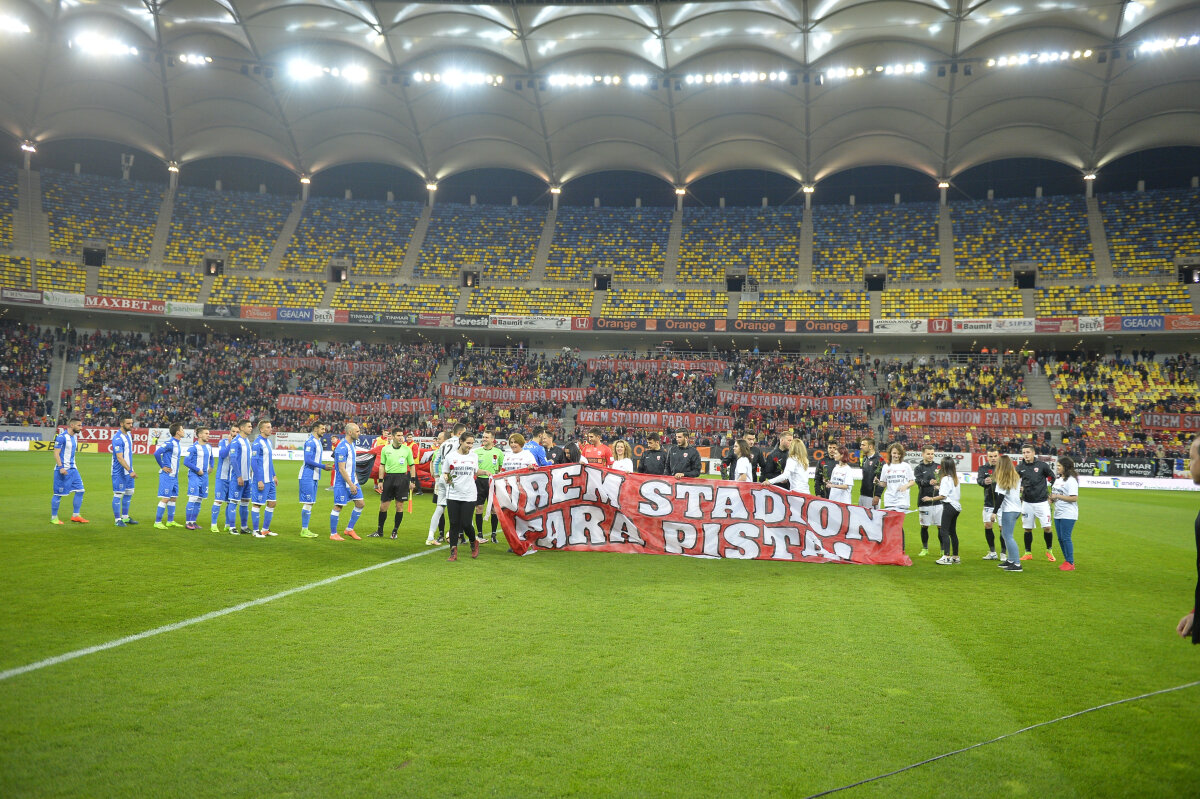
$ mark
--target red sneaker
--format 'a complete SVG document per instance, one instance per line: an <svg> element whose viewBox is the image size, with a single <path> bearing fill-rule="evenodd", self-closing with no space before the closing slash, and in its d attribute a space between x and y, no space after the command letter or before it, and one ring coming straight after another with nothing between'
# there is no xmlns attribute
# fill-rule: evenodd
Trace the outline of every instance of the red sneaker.
<svg viewBox="0 0 1200 799"><path fill-rule="evenodd" d="M477 558L479 551L479 544L478 540L471 543L471 558Z"/></svg>
<svg viewBox="0 0 1200 799"><path fill-rule="evenodd" d="M1059 568L1060 571L1071 571L1075 570L1075 565L1069 562L1064 562Z"/></svg>
<svg viewBox="0 0 1200 799"><path fill-rule="evenodd" d="M1020 561L1028 561L1033 559L1032 553L1026 553L1020 557Z"/></svg>
<svg viewBox="0 0 1200 799"><path fill-rule="evenodd" d="M362 540L356 533L353 529L348 528L344 532L345 535L352 539L357 540Z"/></svg>
<svg viewBox="0 0 1200 799"><path fill-rule="evenodd" d="M83 523L81 524L91 523L86 519L79 515L73 515L70 519L71 522L76 523Z"/></svg>
<svg viewBox="0 0 1200 799"><path fill-rule="evenodd" d="M457 547L450 547L450 554L447 561L457 561Z"/></svg>

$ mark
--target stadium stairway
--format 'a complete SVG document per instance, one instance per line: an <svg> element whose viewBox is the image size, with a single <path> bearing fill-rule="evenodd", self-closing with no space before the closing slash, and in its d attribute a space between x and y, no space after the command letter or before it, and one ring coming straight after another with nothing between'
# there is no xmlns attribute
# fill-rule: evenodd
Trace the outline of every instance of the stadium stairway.
<svg viewBox="0 0 1200 799"><path fill-rule="evenodd" d="M304 200L296 200L293 204L292 208L271 251L263 268L262 277L284 277L281 273L282 262L301 220L305 204Z"/></svg>
<svg viewBox="0 0 1200 799"><path fill-rule="evenodd" d="M1108 246L1106 233L1097 199L1093 197L1086 200L1088 228L1093 250L1093 255L1096 272L1096 279L1100 282L1106 283L1114 281L1111 254Z"/></svg>
<svg viewBox="0 0 1200 799"><path fill-rule="evenodd" d="M428 203L423 209L413 229L409 243L403 259L398 277L402 281L413 281L415 270L431 218L432 208Z"/></svg>
<svg viewBox="0 0 1200 799"><path fill-rule="evenodd" d="M99 294L99 268L91 267L85 267L86 283L86 294L95 295Z"/></svg>
<svg viewBox="0 0 1200 799"><path fill-rule="evenodd" d="M1200 285L1196 284L1189 284L1189 293L1191 301L1193 314L1200 314Z"/></svg>
<svg viewBox="0 0 1200 799"><path fill-rule="evenodd" d="M802 216L801 234L798 257L796 289L812 289L813 263L813 217L811 208L806 208Z"/></svg>
<svg viewBox="0 0 1200 799"><path fill-rule="evenodd" d="M952 219L948 205L942 205L939 210L939 224L938 235L941 271L941 281L942 285L951 284L957 285Z"/></svg>
<svg viewBox="0 0 1200 799"><path fill-rule="evenodd" d="M1036 289L1024 289L1020 291L1022 303L1022 316L1026 318L1036 318Z"/></svg>
<svg viewBox="0 0 1200 799"><path fill-rule="evenodd" d="M468 311L470 300L474 291L474 287L461 287L456 303L455 310L456 315L466 315Z"/></svg>
<svg viewBox="0 0 1200 799"><path fill-rule="evenodd" d="M158 215L148 258L150 265L161 265L164 261L174 204L175 190L169 188L164 193L163 200Z"/></svg>
<svg viewBox="0 0 1200 799"><path fill-rule="evenodd" d="M876 291L868 292L870 312L871 319L878 319L882 318L882 292Z"/></svg>
<svg viewBox="0 0 1200 799"><path fill-rule="evenodd" d="M531 285L544 285L545 281L546 267L554 236L557 211L552 206L547 214L536 251L530 277Z"/></svg>
<svg viewBox="0 0 1200 799"><path fill-rule="evenodd" d="M18 183L18 208L14 218L14 249L24 249L31 252L50 253L49 217L42 209L42 198L40 172L20 169Z"/></svg>
<svg viewBox="0 0 1200 799"><path fill-rule="evenodd" d="M727 319L737 319L740 302L740 294L737 292L729 292L727 295Z"/></svg>
<svg viewBox="0 0 1200 799"><path fill-rule="evenodd" d="M663 289L674 289L677 285L679 256L682 236L682 211L677 208L672 217L668 243L664 256Z"/></svg>
<svg viewBox="0 0 1200 799"><path fill-rule="evenodd" d="M593 317L600 317L607 294L607 291L594 291L590 314Z"/></svg>
<svg viewBox="0 0 1200 799"><path fill-rule="evenodd" d="M205 275L202 279L201 288L197 298L197 302L204 303L209 302L215 283L216 275Z"/></svg>

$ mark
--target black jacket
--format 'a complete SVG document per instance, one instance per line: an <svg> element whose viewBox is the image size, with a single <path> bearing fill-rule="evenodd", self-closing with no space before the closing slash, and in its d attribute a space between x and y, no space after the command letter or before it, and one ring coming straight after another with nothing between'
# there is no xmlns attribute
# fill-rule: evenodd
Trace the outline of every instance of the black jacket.
<svg viewBox="0 0 1200 799"><path fill-rule="evenodd" d="M753 481L756 482L760 481L765 467L765 462L762 449L757 446L751 446L751 463L753 471Z"/></svg>
<svg viewBox="0 0 1200 799"><path fill-rule="evenodd" d="M635 469L636 472L645 474L662 475L667 474L667 453L661 449L657 450L646 449L638 460Z"/></svg>
<svg viewBox="0 0 1200 799"><path fill-rule="evenodd" d="M781 475L786 467L787 457L788 459L788 450L782 450L776 447L765 456L760 479L765 481L772 479Z"/></svg>
<svg viewBox="0 0 1200 799"><path fill-rule="evenodd" d="M938 488L937 473L939 468L936 462L926 464L922 462L915 465L913 469L918 489L918 500L922 497L938 496ZM920 507L932 507L927 504ZM931 485L931 480L935 482Z"/></svg>
<svg viewBox="0 0 1200 799"><path fill-rule="evenodd" d="M1043 461L1037 459L1032 463L1026 463L1022 458L1016 465L1016 469L1021 479L1021 495L1023 501L1033 503L1048 502L1048 481L1052 482L1056 476L1049 465Z"/></svg>
<svg viewBox="0 0 1200 799"><path fill-rule="evenodd" d="M990 484L985 484L985 480L992 476L994 472L994 467L985 463L978 469L976 478L978 483L984 490L984 508L990 508L995 506L996 490L995 483Z"/></svg>
<svg viewBox="0 0 1200 799"><path fill-rule="evenodd" d="M877 453L870 456L861 459L862 479L862 492L869 496L877 497L881 496L885 487L875 484L882 469L882 457Z"/></svg>
<svg viewBox="0 0 1200 799"><path fill-rule="evenodd" d="M829 490L827 482L831 475L833 469L837 466L837 461L827 454L815 463L814 493L818 496L828 498L829 494Z"/></svg>
<svg viewBox="0 0 1200 799"><path fill-rule="evenodd" d="M561 447L555 445L546 450L547 459L553 464L561 464L566 462L566 451Z"/></svg>
<svg viewBox="0 0 1200 799"><path fill-rule="evenodd" d="M667 473L672 475L681 473L686 477L699 477L701 470L701 460L698 450L693 446L684 447L672 446L667 453Z"/></svg>

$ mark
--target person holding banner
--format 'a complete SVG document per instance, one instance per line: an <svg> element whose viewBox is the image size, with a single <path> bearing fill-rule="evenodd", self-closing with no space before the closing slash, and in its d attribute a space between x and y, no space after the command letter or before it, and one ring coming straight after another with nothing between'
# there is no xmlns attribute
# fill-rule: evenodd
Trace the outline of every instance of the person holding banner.
<svg viewBox="0 0 1200 799"><path fill-rule="evenodd" d="M736 481L743 481L754 482L754 475L753 456L748 442L743 438L736 441L732 447L735 460L732 472L732 479Z"/></svg>
<svg viewBox="0 0 1200 799"><path fill-rule="evenodd" d="M447 512L450 529L450 550L449 561L457 561L457 550L460 539L464 535L471 541L471 558L478 557L479 544L472 522L471 516L478 497L475 479L478 469L478 459L471 451L474 441L474 434L468 431L460 433L458 448L448 454L442 465L443 479L446 486Z"/></svg>
<svg viewBox="0 0 1200 799"><path fill-rule="evenodd" d="M910 488L917 483L912 466L904 461L905 450L902 444L894 443L888 448L888 462L880 471L880 479L885 486L882 507L889 510L908 511L911 507Z"/></svg>
<svg viewBox="0 0 1200 799"><path fill-rule="evenodd" d="M959 541L956 524L961 511L961 491L954 459L947 456L942 461L938 473L939 483L938 494L925 500L930 503L939 502L943 505L939 530L939 537L942 548L943 556L935 562L941 565L960 564L959 551Z"/></svg>
<svg viewBox="0 0 1200 799"><path fill-rule="evenodd" d="M763 466L760 478L763 482L769 483L784 472L787 466L793 441L793 436L790 430L782 430L778 434L776 447L768 454L764 458ZM807 453L804 459L807 463Z"/></svg>
<svg viewBox="0 0 1200 799"><path fill-rule="evenodd" d="M129 517L129 510L135 489L136 474L132 465L133 443L130 431L133 426L132 416L123 413L119 419L119 428L112 436L110 447L112 458L112 477L113 497L112 506L116 526L120 527L139 524Z"/></svg>
<svg viewBox="0 0 1200 799"><path fill-rule="evenodd" d="M1059 567L1061 571L1075 571L1072 535L1074 526L1078 519L1078 495L1079 491L1078 476L1074 467L1074 461L1066 455L1060 457L1054 467L1058 476L1051 490L1050 499L1053 503L1053 512L1055 528L1063 555L1064 563Z"/></svg>
<svg viewBox="0 0 1200 799"><path fill-rule="evenodd" d="M667 471L666 453L661 449L661 438L658 432L650 432L647 436L646 448L638 460L636 472L644 474L665 475Z"/></svg>
<svg viewBox="0 0 1200 799"><path fill-rule="evenodd" d="M836 464L831 471L828 480L829 500L850 505L852 499L852 490L854 481L852 469L845 461L845 451L840 445L831 444L828 451Z"/></svg>
<svg viewBox="0 0 1200 799"><path fill-rule="evenodd" d="M508 439L510 452L506 453L500 465L500 472L505 472L517 470L534 468L538 466L535 456L525 446L525 439L520 433L513 433Z"/></svg>
<svg viewBox="0 0 1200 799"><path fill-rule="evenodd" d="M624 439L619 439L612 444L613 461L611 466L614 470L632 473L634 469L632 458L632 451L629 444Z"/></svg>
<svg viewBox="0 0 1200 799"><path fill-rule="evenodd" d="M768 480L768 484L779 484L787 481L790 491L806 494L811 494L811 488L808 474L809 464L807 449L803 441L789 436L791 443L789 450L789 456L781 474Z"/></svg>
<svg viewBox="0 0 1200 799"><path fill-rule="evenodd" d="M668 473L673 475L677 478L699 477L701 470L701 461L698 450L693 446L689 445L688 432L679 429L676 433L676 443L667 453Z"/></svg>
<svg viewBox="0 0 1200 799"><path fill-rule="evenodd" d="M593 427L587 434L587 443L581 449L581 456L584 461L591 464L606 467L612 467L614 460L613 452L602 440L601 430ZM540 460L537 464L542 465Z"/></svg>
<svg viewBox="0 0 1200 799"><path fill-rule="evenodd" d="M544 436L546 455L551 464L556 465L566 462L566 450L555 443L555 434L550 430L546 430Z"/></svg>
<svg viewBox="0 0 1200 799"><path fill-rule="evenodd" d="M415 465L412 458L412 450L405 444L402 433L398 428L392 433L392 443L380 450L379 461L382 488L377 530L368 537L383 537L389 506L395 504L394 524L390 537L395 541L403 518L404 508L403 503L408 498L412 479L415 474Z"/></svg>
<svg viewBox="0 0 1200 799"><path fill-rule="evenodd" d="M1008 571L1018 572L1023 571L1019 558L1020 550L1015 542L1014 533L1017 521L1021 514L1021 479L1009 457L1005 453L998 456L996 468L993 476L996 484L994 510L1000 518L1002 534L1008 559L1000 562L999 567Z"/></svg>
<svg viewBox="0 0 1200 799"><path fill-rule="evenodd" d="M68 422L65 430L56 437L53 447L53 452L56 464L53 474L53 493L51 503L52 516L50 524L59 525L64 523L58 519L58 510L63 497L73 493L73 514L69 520L76 523L89 523L81 514L82 504L85 491L80 473L77 468L76 459L79 446L78 435L82 427L82 420L72 417Z"/></svg>

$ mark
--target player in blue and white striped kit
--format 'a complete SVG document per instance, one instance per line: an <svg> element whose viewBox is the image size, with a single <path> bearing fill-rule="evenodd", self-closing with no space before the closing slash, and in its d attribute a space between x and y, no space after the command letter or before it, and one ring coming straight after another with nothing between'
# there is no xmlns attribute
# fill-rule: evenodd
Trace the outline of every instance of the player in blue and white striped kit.
<svg viewBox="0 0 1200 799"><path fill-rule="evenodd" d="M270 528L276 502L278 478L273 464L273 445L269 438L273 430L271 421L267 419L260 419L257 426L258 434L251 446L251 468L253 476L251 487L251 514L252 534L256 537L277 536Z"/></svg>
<svg viewBox="0 0 1200 799"><path fill-rule="evenodd" d="M309 529L312 507L315 502L322 470L330 468L322 463L323 450L322 437L325 433L325 424L316 421L310 428L310 435L304 445L303 460L299 475L299 501L301 505L301 515L302 529L300 535L307 538L320 537Z"/></svg>
<svg viewBox="0 0 1200 799"><path fill-rule="evenodd" d="M226 529L230 534L249 533L249 518L250 494L253 477L250 464L250 453L251 447L249 437L252 425L248 419L238 421L237 427L238 435L234 438L228 453L230 468L228 499L226 507ZM235 526L235 507L238 511L240 526Z"/></svg>
<svg viewBox="0 0 1200 799"><path fill-rule="evenodd" d="M62 498L74 493L72 522L88 523L81 515L82 503L85 490L76 463L76 457L79 445L78 434L82 427L82 421L74 417L68 421L66 430L56 437L53 448L56 465L53 474L53 494L51 504L52 515L50 523L58 525L64 524L58 518L58 511Z"/></svg>
<svg viewBox="0 0 1200 799"><path fill-rule="evenodd" d="M211 532L219 532L219 524L222 508L229 499L229 478L231 461L229 453L233 438L239 433L236 424L231 426L230 431L222 436L216 451L216 464L214 469L216 476L214 487L214 499L211 510L210 527Z"/></svg>
<svg viewBox="0 0 1200 799"><path fill-rule="evenodd" d="M112 459L111 473L113 493L112 508L117 527L139 524L128 515L134 491L136 473L132 465L133 443L130 432L133 425L132 416L122 415L119 420L119 430L113 434L110 444Z"/></svg>
<svg viewBox="0 0 1200 799"><path fill-rule="evenodd" d="M337 532L342 507L350 502L355 503L345 532L353 540L361 540L354 529L365 505L357 473L357 452L355 443L359 434L359 426L352 422L345 425L343 439L334 450L334 505L330 518L331 540L340 541L346 540Z"/></svg>
<svg viewBox="0 0 1200 799"><path fill-rule="evenodd" d="M156 449L154 456L160 468L158 496L158 502L154 527L160 529L184 526L174 522L176 501L179 493L178 478L180 464L183 454L181 440L183 433L183 425L177 422L170 425L168 439ZM162 521L166 513L166 524Z"/></svg>
<svg viewBox="0 0 1200 799"><path fill-rule="evenodd" d="M183 464L188 470L188 479L187 504L185 510L186 528L190 530L200 529L197 523L202 500L207 498L209 489L209 475L213 468L214 456L212 447L208 444L209 432L207 428L197 428L194 442L188 449Z"/></svg>

